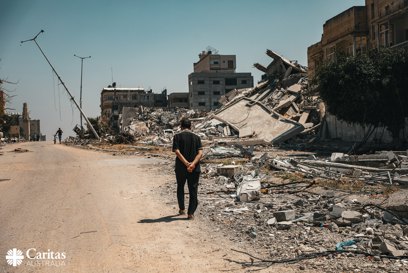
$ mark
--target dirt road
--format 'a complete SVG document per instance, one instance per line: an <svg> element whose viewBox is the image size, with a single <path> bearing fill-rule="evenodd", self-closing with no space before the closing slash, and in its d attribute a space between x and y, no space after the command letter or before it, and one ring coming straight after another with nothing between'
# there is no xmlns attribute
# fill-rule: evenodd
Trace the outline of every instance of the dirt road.
<svg viewBox="0 0 408 273"><path fill-rule="evenodd" d="M0 272L219 272L227 270L231 272L244 272L239 265L226 261L225 258L243 259L240 254L230 253L231 246L229 242L216 233L201 228L200 218L190 222L176 215L175 204L166 203L157 191L162 184L169 183L170 176L159 173L161 160L138 157L115 157L111 155L69 147L48 142L7 145L0 158ZM19 266L8 265L4 256L14 248L21 251L24 258ZM29 149L29 152L14 152L15 148ZM14 259L16 253L8 253L10 262Z"/></svg>

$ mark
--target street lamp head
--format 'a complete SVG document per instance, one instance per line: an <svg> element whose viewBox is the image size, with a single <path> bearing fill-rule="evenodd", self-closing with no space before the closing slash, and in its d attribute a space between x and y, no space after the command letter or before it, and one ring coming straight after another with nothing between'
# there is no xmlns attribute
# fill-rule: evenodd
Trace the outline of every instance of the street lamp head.
<svg viewBox="0 0 408 273"><path fill-rule="evenodd" d="M74 56L81 59L81 60L89 58L91 58L91 56L83 57L79 56L75 54L74 55Z"/></svg>

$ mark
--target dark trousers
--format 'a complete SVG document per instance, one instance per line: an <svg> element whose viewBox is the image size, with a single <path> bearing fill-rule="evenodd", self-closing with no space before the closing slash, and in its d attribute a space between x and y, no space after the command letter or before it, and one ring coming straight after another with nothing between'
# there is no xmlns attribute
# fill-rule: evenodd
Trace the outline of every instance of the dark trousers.
<svg viewBox="0 0 408 273"><path fill-rule="evenodd" d="M188 214L193 215L198 205L198 200L197 198L198 194L199 172L194 172L190 173L184 170L180 171L181 170L176 170L177 190L177 197L178 201L179 209L183 210L185 209L184 196L184 187L187 180L189 192L189 199Z"/></svg>

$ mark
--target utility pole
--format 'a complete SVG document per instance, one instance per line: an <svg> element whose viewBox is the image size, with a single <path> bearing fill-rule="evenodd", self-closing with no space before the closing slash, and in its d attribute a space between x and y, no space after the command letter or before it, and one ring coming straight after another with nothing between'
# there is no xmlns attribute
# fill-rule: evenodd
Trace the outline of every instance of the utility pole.
<svg viewBox="0 0 408 273"><path fill-rule="evenodd" d="M92 125L80 106L79 106L61 78L54 68L45 54L37 42L36 39L40 34L44 32L44 30L41 30L34 38L23 41L21 41L21 44L26 42L33 41L37 46L40 51L56 75L60 83L61 83L68 94L70 98L74 103L87 123L87 124L97 139L100 140L99 136Z"/></svg>
<svg viewBox="0 0 408 273"><path fill-rule="evenodd" d="M91 58L91 56L83 57L77 56L75 53L74 56L80 59L81 59L81 70L80 87L80 108L82 108L82 87L83 71L83 60L89 58ZM80 122L81 130L83 133L83 128L82 115L80 115Z"/></svg>

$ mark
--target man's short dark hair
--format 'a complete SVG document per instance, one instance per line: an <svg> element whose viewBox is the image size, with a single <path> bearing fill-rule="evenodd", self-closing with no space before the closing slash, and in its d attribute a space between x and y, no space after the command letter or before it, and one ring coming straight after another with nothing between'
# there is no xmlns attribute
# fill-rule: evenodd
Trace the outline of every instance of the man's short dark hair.
<svg viewBox="0 0 408 273"><path fill-rule="evenodd" d="M191 121L189 119L185 118L183 118L180 123L181 127L181 128L186 129L191 129Z"/></svg>

